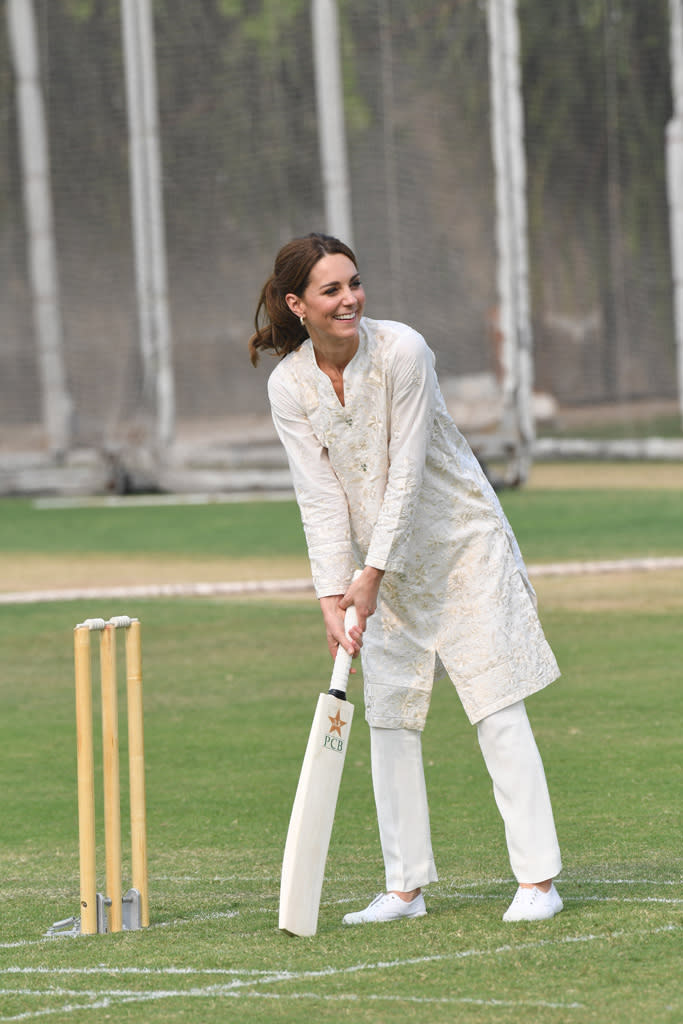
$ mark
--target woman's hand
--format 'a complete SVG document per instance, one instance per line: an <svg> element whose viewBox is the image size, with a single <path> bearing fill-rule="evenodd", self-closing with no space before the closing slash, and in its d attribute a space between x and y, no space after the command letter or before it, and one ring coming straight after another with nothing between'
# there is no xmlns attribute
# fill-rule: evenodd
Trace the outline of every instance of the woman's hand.
<svg viewBox="0 0 683 1024"><path fill-rule="evenodd" d="M353 657L357 656L362 645L362 631L357 627L353 627L348 638L345 631L344 624L345 609L342 608L340 603L345 595L341 594L319 598L326 630L327 642L332 659L336 658L337 651L339 644Z"/></svg>
<svg viewBox="0 0 683 1024"><path fill-rule="evenodd" d="M351 605L355 606L358 619L358 629L361 635L365 631L368 618L376 611L379 588L385 571L369 566L365 566L361 573L354 579L339 602L340 609L344 611Z"/></svg>
<svg viewBox="0 0 683 1024"><path fill-rule="evenodd" d="M328 647L331 655L335 659L340 643L353 658L358 655L362 646L362 636L367 624L367 619L376 611L378 591L384 572L367 565L364 570L357 576L343 595L334 595L321 598L320 603L326 630ZM344 624L345 610L352 605L356 607L358 625L352 627L347 637Z"/></svg>

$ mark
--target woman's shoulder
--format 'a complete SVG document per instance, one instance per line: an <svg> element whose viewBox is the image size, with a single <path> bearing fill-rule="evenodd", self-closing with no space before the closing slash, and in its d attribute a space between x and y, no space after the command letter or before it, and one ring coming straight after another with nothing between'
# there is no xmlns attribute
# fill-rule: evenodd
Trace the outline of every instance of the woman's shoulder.
<svg viewBox="0 0 683 1024"><path fill-rule="evenodd" d="M312 344L310 339L306 339L295 349L280 359L269 375L268 382L279 382L294 379L306 369L311 363Z"/></svg>
<svg viewBox="0 0 683 1024"><path fill-rule="evenodd" d="M311 358L312 346L310 339L306 339L298 348L289 353L278 362L269 375L267 383L267 390L271 403L279 397L289 394L296 393L297 387L314 363Z"/></svg>
<svg viewBox="0 0 683 1024"><path fill-rule="evenodd" d="M397 357L422 358L431 353L423 336L411 326L398 321L382 319L375 320L364 316L362 323L370 339L379 353L388 358Z"/></svg>

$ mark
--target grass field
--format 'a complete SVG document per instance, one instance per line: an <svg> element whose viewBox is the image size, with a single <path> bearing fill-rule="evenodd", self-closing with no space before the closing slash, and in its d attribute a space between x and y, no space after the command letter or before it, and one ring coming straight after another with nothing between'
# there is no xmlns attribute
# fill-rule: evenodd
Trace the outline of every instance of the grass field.
<svg viewBox="0 0 683 1024"><path fill-rule="evenodd" d="M677 1022L683 1020L679 973L682 947L680 668L683 649L683 571L543 578L536 580L544 625L563 669L563 679L528 702L553 796L565 864L559 884L566 910L549 923L505 925L500 918L514 890L500 824L475 737L448 682L437 684L423 742L439 882L428 889L428 917L392 925L342 929L341 917L383 888L359 676L351 682L356 714L328 862L318 934L313 939L290 939L277 931L279 868L288 819L316 695L330 676L318 610L312 597L239 600L188 599L125 602L79 601L0 606L0 733L3 791L0 836L0 1023L14 1020L99 1021L296 1022L309 1016L321 1021L516 1024ZM50 923L77 912L78 883L71 629L83 617L126 611L143 621L151 926L146 932L61 940L42 938ZM0 589L111 579L226 578L307 573L297 510L291 504L38 511L26 501L0 501ZM683 554L681 491L664 483L652 488L636 467L618 487L550 484L502 496L529 562Z"/></svg>

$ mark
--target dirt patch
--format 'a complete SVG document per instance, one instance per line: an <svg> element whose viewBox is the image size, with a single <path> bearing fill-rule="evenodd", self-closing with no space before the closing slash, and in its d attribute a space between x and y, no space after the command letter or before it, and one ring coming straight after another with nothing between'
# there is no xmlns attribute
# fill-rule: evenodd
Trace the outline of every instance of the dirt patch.
<svg viewBox="0 0 683 1024"><path fill-rule="evenodd" d="M644 463L584 462L569 462L537 463L532 467L527 488L535 490L572 490L579 489L602 490L683 490L683 463Z"/></svg>
<svg viewBox="0 0 683 1024"><path fill-rule="evenodd" d="M683 569L608 573L552 577L532 578L539 600L539 609L542 617L544 611L601 612L608 610L642 612L683 612Z"/></svg>
<svg viewBox="0 0 683 1024"><path fill-rule="evenodd" d="M311 577L307 558L223 560L214 559L154 557L129 555L125 557L100 555L76 556L21 555L3 554L0 593L10 593L44 589L56 590L65 589L201 582L225 582L259 580L273 580Z"/></svg>
<svg viewBox="0 0 683 1024"><path fill-rule="evenodd" d="M79 557L15 556L4 556L0 594L25 594L29 592L127 587L289 580L310 581L310 571L306 558L233 560L171 559L167 558L86 556ZM531 576L539 598L540 611L568 611L585 612L615 610L642 612L655 611L683 612L683 568L662 569L576 573L549 576L536 574L531 567Z"/></svg>

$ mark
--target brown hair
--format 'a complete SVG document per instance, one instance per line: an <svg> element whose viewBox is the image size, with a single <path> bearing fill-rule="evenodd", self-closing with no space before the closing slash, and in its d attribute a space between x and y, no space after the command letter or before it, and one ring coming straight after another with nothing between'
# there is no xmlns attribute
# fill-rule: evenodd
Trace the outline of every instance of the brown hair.
<svg viewBox="0 0 683 1024"><path fill-rule="evenodd" d="M335 237L318 233L312 233L303 237L293 239L282 247L276 256L273 272L263 286L255 314L255 332L249 340L249 351L252 364L257 365L261 350L270 350L275 355L283 356L299 347L308 336L308 332L288 306L284 296L291 293L301 297L306 289L313 268L324 255L339 253L345 255L357 266L355 255L347 245Z"/></svg>

